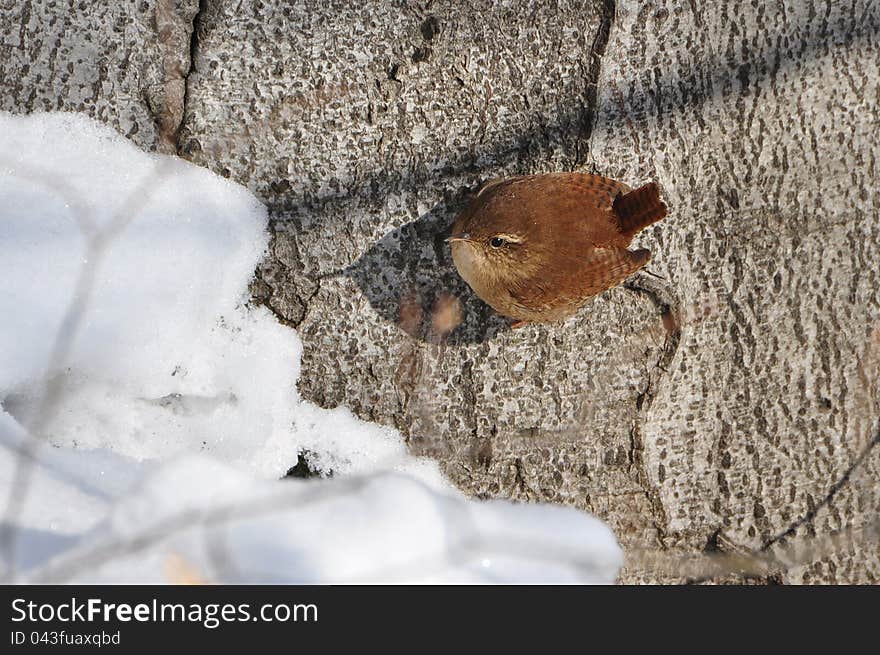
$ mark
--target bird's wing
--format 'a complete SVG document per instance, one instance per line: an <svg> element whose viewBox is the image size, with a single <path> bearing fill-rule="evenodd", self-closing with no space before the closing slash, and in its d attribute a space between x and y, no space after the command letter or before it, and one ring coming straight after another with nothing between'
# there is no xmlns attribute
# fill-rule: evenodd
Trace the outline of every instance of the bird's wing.
<svg viewBox="0 0 880 655"><path fill-rule="evenodd" d="M551 217L542 227L544 238L557 242L557 248L565 248L573 241L577 241L579 254L592 246L611 248L625 248L631 239L622 234L619 221L612 208L615 198L628 192L629 187L612 179L600 176L575 173L555 174L552 180L548 181L541 197L533 200L536 206L534 213Z"/></svg>
<svg viewBox="0 0 880 655"><path fill-rule="evenodd" d="M590 249L587 254L564 265L560 260L555 261L552 270L543 275L539 274L510 287L508 291L517 304L534 309L560 304L578 303L584 299L602 292L620 283L650 261L650 252L646 250L632 251L615 247L596 247Z"/></svg>
<svg viewBox="0 0 880 655"><path fill-rule="evenodd" d="M560 178L563 184L560 190L564 193L571 193L581 204L590 209L610 210L615 198L630 191L630 186L613 179L597 175L590 175L578 173L569 173Z"/></svg>
<svg viewBox="0 0 880 655"><path fill-rule="evenodd" d="M596 247L591 250L583 260L581 265L577 271L578 280L572 282L579 286L582 294L587 295L595 295L616 285L624 280L650 261L650 251L644 249L633 251L617 247Z"/></svg>

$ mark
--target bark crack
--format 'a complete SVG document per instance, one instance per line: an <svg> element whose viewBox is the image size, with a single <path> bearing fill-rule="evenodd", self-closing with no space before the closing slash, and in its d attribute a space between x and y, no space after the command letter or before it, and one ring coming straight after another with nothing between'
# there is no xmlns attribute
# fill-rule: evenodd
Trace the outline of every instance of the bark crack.
<svg viewBox="0 0 880 655"><path fill-rule="evenodd" d="M175 148L178 155L181 156L183 151L182 147L181 138L183 125L190 99L191 88L190 83L190 79L194 69L199 46L199 36L201 29L202 19L207 6L207 0L199 0L197 9L191 21L191 31L189 37L189 64L183 77L183 90L182 105L180 119L175 132Z"/></svg>
<svg viewBox="0 0 880 655"><path fill-rule="evenodd" d="M586 96L585 109L582 115L580 134L575 141L574 168L579 168L583 160L589 157L591 141L598 115L598 85L602 61L608 45L616 14L616 0L603 0L601 10L599 27L590 50L590 62L586 72ZM586 145L585 157L581 157L581 144L582 140Z"/></svg>
<svg viewBox="0 0 880 655"><path fill-rule="evenodd" d="M161 80L145 89L147 104L156 124L159 140L158 146L160 151L170 154L180 154L179 139L187 101L188 80L194 64L194 47L199 19L205 0L188 0L180 4L174 0L158 0L154 16L159 52L162 63Z"/></svg>
<svg viewBox="0 0 880 655"><path fill-rule="evenodd" d="M647 465L644 459L644 447L641 426L645 416L657 394L657 386L676 355L681 339L681 327L674 317L677 313L677 302L667 290L644 285L649 279L638 278L625 284L625 288L645 296L659 309L666 333L666 337L659 356L647 374L647 383L645 388L636 398L636 418L630 433L630 457L631 467L636 471L636 479L642 488L652 510L654 527L657 531L657 539L662 547L667 530L668 518L658 491L650 484Z"/></svg>

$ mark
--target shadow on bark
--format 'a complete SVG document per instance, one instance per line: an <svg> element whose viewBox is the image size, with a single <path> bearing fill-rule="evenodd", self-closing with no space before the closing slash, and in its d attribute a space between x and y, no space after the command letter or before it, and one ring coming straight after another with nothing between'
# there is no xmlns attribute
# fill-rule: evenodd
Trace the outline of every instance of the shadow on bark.
<svg viewBox="0 0 880 655"><path fill-rule="evenodd" d="M511 124L502 137L469 149L413 161L408 165L366 171L355 181L328 180L320 193L291 194L289 183L283 179L269 184L260 197L268 205L273 225L293 224L287 231L300 235L318 230L335 239L338 231L332 225L342 218L366 212L380 212L388 194L417 193L422 189L450 189L488 176L511 175L559 170L560 166L534 166L560 148L572 152L571 162L561 168L603 174L614 173L589 167L588 146L593 134L610 121L641 121L666 115L693 111L714 98L754 92L758 86L799 62L826 55L835 47L848 47L877 33L877 11L866 12L837 23L809 19L796 29L802 40L793 44L743 40L741 51L720 53L692 64L643 71L640 75L618 85L610 81L611 93L603 112L595 106L599 67L593 66L584 93L570 97L567 110L549 114L524 129ZM459 300L462 324L447 334L449 343L481 343L506 328L506 322L478 300L456 274L447 249L437 235L451 223L456 210L451 208L467 194L449 191L446 199L417 221L391 231L347 270L382 318L399 325L411 336L427 341L441 340L433 320L437 313L448 314L448 294ZM293 269L268 286L293 299L288 302L269 304L279 317L297 326L318 279L310 272L322 268L305 251L284 265ZM613 3L607 4L601 29L612 30ZM606 36L599 37L588 56L594 59L605 47ZM700 24L699 12L693 18Z"/></svg>
<svg viewBox="0 0 880 655"><path fill-rule="evenodd" d="M341 273L356 282L381 318L396 325L410 336L425 342L454 344L481 343L510 328L510 321L499 315L476 296L456 271L448 244L445 239L456 216L468 202L473 190L463 189L450 194L417 220L392 230L374 244L353 264Z"/></svg>

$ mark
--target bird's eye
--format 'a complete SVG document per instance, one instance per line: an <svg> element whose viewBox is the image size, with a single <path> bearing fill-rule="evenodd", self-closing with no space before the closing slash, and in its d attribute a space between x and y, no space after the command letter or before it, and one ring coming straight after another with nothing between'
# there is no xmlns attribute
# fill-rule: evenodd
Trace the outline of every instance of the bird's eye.
<svg viewBox="0 0 880 655"><path fill-rule="evenodd" d="M491 238L489 243L492 248L500 248L506 243L505 239L496 236L496 237Z"/></svg>

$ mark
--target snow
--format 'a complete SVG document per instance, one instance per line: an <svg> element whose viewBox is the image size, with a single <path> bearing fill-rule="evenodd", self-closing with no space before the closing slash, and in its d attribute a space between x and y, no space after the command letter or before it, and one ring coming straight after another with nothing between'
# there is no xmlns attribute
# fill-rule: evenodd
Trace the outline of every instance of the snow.
<svg viewBox="0 0 880 655"><path fill-rule="evenodd" d="M600 521L570 508L518 505L505 501L475 502L432 488L410 476L386 472L313 482L297 481L261 482L216 460L193 455L167 464L115 507L107 521L90 538L104 555L98 563L72 556L58 558L34 580L60 578L64 581L154 583L180 580L271 583L522 582L613 582L621 557L613 536ZM132 552L123 544L146 542L144 550Z"/></svg>
<svg viewBox="0 0 880 655"><path fill-rule="evenodd" d="M358 420L346 409L324 410L300 399L296 389L302 347L295 331L279 324L267 309L248 305L248 285L268 243L266 210L246 189L178 159L142 152L112 130L77 114L0 115L0 500L6 508L17 473L27 472L23 507L8 519L17 529L15 571L19 579L40 581L159 582L411 582L613 582L623 559L612 532L597 519L569 508L467 500L449 486L433 461L410 456L398 431ZM335 477L315 481L279 480L306 450L310 466ZM32 448L35 464L23 469L17 449Z"/></svg>

